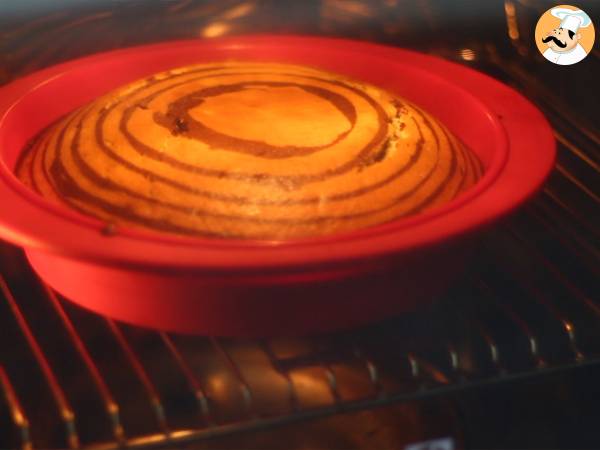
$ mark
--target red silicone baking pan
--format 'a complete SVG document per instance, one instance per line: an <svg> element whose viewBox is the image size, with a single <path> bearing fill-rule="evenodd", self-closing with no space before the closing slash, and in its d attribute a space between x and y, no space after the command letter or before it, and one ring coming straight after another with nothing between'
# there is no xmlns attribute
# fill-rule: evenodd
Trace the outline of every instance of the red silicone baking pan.
<svg viewBox="0 0 600 450"><path fill-rule="evenodd" d="M130 323L173 331L218 335L287 335L329 331L363 324L411 310L434 300L463 267L473 238L487 226L512 211L538 190L554 165L555 145L551 129L542 114L520 94L487 76L457 64L410 51L356 41L298 36L246 36L213 40L178 41L124 49L90 56L45 69L0 88L0 237L23 247L33 268L44 281L67 298L87 308ZM228 59L305 64L337 72L387 88L423 107L444 123L478 155L485 167L485 174L478 184L448 204L425 213L350 233L291 241L256 241L194 238L123 228L113 235L103 234L104 223L42 199L22 185L12 172L26 141L59 117L115 87L156 72L193 63L212 62Z"/></svg>

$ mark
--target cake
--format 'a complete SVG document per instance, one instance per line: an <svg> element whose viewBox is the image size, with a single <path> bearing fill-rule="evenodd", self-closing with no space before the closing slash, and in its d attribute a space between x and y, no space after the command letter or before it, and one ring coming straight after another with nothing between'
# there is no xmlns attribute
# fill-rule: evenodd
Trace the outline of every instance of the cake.
<svg viewBox="0 0 600 450"><path fill-rule="evenodd" d="M203 237L281 240L347 232L416 214L448 202L477 182L484 169L477 157L440 122L414 104L380 88L333 73L297 65L227 61L173 69L123 86L68 114L41 132L24 150L16 170L18 177L42 196L95 217L114 227L141 227L158 231Z"/></svg>

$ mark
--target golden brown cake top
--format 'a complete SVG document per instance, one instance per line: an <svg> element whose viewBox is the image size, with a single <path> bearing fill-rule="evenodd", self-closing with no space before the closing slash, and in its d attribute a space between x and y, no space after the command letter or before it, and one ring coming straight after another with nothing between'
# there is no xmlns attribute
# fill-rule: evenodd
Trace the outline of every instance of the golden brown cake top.
<svg viewBox="0 0 600 450"><path fill-rule="evenodd" d="M358 229L416 213L448 201L476 182L482 172L479 160L438 121L409 102L379 88L343 76L303 66L266 63L222 62L192 66L164 72L118 89L77 110L43 132L24 155L17 171L20 178L41 194L110 223L199 236L280 239L330 234Z"/></svg>

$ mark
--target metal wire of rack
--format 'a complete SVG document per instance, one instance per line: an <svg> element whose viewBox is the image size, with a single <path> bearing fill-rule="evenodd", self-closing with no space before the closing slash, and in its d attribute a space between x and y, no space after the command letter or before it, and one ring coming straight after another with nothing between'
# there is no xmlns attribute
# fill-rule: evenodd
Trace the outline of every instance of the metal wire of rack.
<svg viewBox="0 0 600 450"><path fill-rule="evenodd" d="M484 235L465 278L431 308L361 329L329 335L294 339L248 340L178 335L136 328L87 312L65 300L34 276L21 253L11 249L10 266L0 266L0 413L7 412L6 445L25 449L50 446L97 449L170 445L275 426L301 420L414 399L421 399L600 363L599 235L597 217L600 198L592 185L600 170L597 151L600 135L571 114L526 71L504 59L492 45L476 49L476 63L525 92L542 109L552 123L559 148L558 164L544 190L518 213Z"/></svg>

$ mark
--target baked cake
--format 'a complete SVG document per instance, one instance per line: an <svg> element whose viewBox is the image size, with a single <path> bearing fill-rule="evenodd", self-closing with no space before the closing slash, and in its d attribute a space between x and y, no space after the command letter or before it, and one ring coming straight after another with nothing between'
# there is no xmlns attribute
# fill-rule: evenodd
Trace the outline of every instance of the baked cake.
<svg viewBox="0 0 600 450"><path fill-rule="evenodd" d="M16 170L20 180L45 197L117 226L132 226L202 237L287 239L344 232L387 222L441 205L473 185L482 174L482 165L474 155L436 119L413 104L379 88L335 74L301 66L266 63L228 62L190 66L172 70L123 86L74 111L40 133L23 154Z"/></svg>

